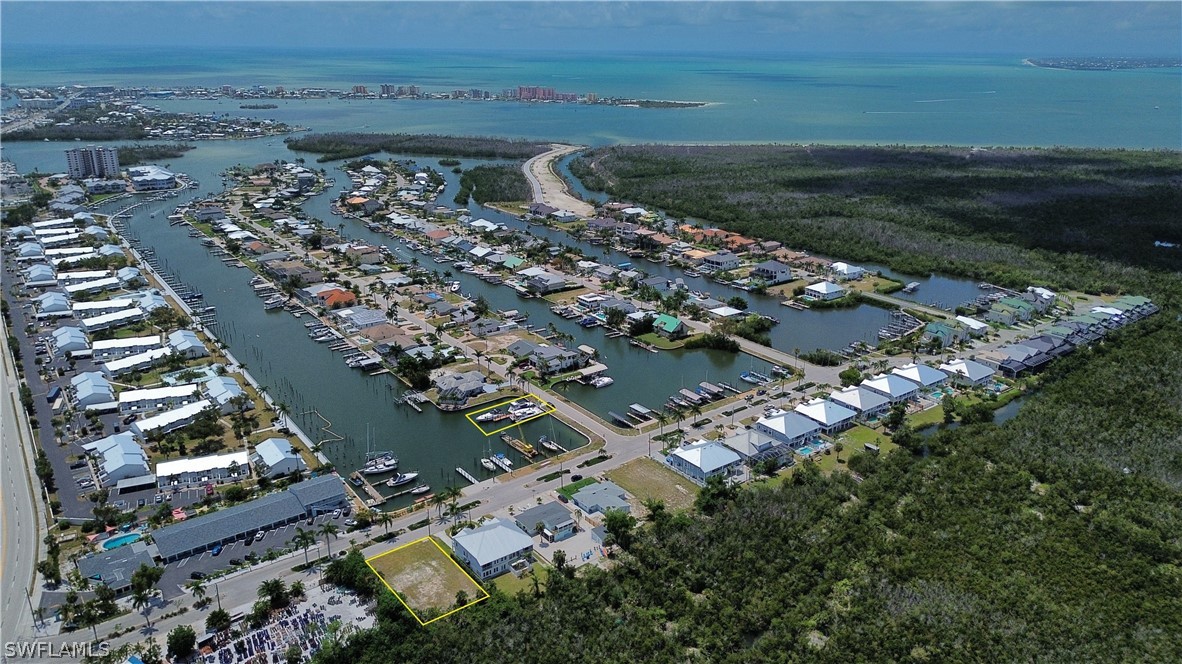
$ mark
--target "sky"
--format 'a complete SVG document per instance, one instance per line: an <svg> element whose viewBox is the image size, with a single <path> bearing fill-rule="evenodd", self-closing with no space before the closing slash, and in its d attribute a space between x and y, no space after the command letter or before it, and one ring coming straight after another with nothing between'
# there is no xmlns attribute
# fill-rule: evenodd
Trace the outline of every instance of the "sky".
<svg viewBox="0 0 1182 664"><path fill-rule="evenodd" d="M326 0L311 2L193 2L182 0L139 2L5 0L0 3L0 43L48 45L117 45L140 44L208 47L397 48L452 50L685 51L724 53L910 53L1051 56L1125 55L1178 57L1182 50L1182 2L666 2L662 1L440 2L353 2Z"/></svg>

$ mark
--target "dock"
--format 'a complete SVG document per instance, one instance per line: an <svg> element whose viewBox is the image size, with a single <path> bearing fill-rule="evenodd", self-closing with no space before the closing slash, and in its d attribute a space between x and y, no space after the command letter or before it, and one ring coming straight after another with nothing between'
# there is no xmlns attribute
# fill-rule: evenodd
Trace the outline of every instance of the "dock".
<svg viewBox="0 0 1182 664"><path fill-rule="evenodd" d="M351 480L360 478L361 482L360 488L370 497L364 501L367 506L372 507L385 503L388 499L377 490L367 478L358 471L354 471L350 476ZM351 482L351 484L356 490L357 486Z"/></svg>
<svg viewBox="0 0 1182 664"><path fill-rule="evenodd" d="M780 301L780 305L799 310L807 310L808 307L797 301L792 299Z"/></svg>
<svg viewBox="0 0 1182 664"><path fill-rule="evenodd" d="M645 420L651 419L656 416L652 410L638 403L629 405L629 414L641 419Z"/></svg>
<svg viewBox="0 0 1182 664"><path fill-rule="evenodd" d="M464 469L461 467L456 467L456 471L459 475L472 484L477 484L478 480Z"/></svg>
<svg viewBox="0 0 1182 664"><path fill-rule="evenodd" d="M718 386L728 391L732 392L736 394L742 394L742 390L738 389L729 383L719 381Z"/></svg>
<svg viewBox="0 0 1182 664"><path fill-rule="evenodd" d="M614 420L616 424L624 428L633 428L633 424L629 420L628 418L624 416L614 412L609 411L609 416Z"/></svg>

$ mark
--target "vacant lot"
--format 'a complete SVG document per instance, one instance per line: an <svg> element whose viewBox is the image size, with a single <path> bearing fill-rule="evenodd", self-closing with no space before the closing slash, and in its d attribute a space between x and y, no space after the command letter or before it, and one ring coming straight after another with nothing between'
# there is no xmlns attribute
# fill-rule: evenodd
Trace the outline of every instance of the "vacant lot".
<svg viewBox="0 0 1182 664"><path fill-rule="evenodd" d="M673 511L691 508L699 491L699 487L680 475L651 459L642 458L631 461L616 469L607 473L607 478L622 487L638 501L651 498L663 501L667 509Z"/></svg>
<svg viewBox="0 0 1182 664"><path fill-rule="evenodd" d="M488 594L430 538L424 538L369 559L368 564L392 589L403 595L405 602L419 621L423 622L423 614L430 609L448 610L454 606L458 592L463 591L468 595L470 603L484 599Z"/></svg>

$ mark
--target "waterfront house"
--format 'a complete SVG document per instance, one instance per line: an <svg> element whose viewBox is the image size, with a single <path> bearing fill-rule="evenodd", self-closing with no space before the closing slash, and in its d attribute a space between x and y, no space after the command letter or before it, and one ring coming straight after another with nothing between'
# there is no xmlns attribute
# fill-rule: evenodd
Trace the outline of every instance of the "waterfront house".
<svg viewBox="0 0 1182 664"><path fill-rule="evenodd" d="M1001 303L994 303L984 314L987 321L993 322L1005 325L1013 325L1019 318L1019 313L1013 308Z"/></svg>
<svg viewBox="0 0 1182 664"><path fill-rule="evenodd" d="M975 337L983 336L988 332L989 328L988 324L967 316L957 315L955 319L967 332L970 336Z"/></svg>
<svg viewBox="0 0 1182 664"><path fill-rule="evenodd" d="M965 341L966 337L965 330L958 325L949 324L938 322L932 322L925 325L922 339L925 344L930 344L937 340L941 348L946 348L954 344Z"/></svg>
<svg viewBox="0 0 1182 664"><path fill-rule="evenodd" d="M888 410L891 402L887 397L860 386L851 386L830 393L827 399L858 412L857 418L863 420L871 420Z"/></svg>
<svg viewBox="0 0 1182 664"><path fill-rule="evenodd" d="M147 282L143 276L139 268L132 266L126 266L116 271L116 277L123 288L127 288L140 285L145 285Z"/></svg>
<svg viewBox="0 0 1182 664"><path fill-rule="evenodd" d="M353 307L335 311L333 315L342 323L342 328L348 333L352 334L387 322L386 314L381 311L364 307Z"/></svg>
<svg viewBox="0 0 1182 664"><path fill-rule="evenodd" d="M751 271L750 276L754 278L762 281L769 286L787 282L792 280L792 272L790 267L778 261L770 260L758 264Z"/></svg>
<svg viewBox="0 0 1182 664"><path fill-rule="evenodd" d="M540 524L541 528L540 536L547 541L556 542L564 540L572 536L578 531L572 513L561 503L557 501L550 501L541 504L519 513L515 517L516 525L523 531L530 534L536 533Z"/></svg>
<svg viewBox="0 0 1182 664"><path fill-rule="evenodd" d="M830 265L830 270L836 279L840 281L855 280L861 279L865 274L865 270L859 266L851 265L844 262L835 262Z"/></svg>
<svg viewBox="0 0 1182 664"><path fill-rule="evenodd" d="M806 286L804 294L804 298L825 301L829 301L838 299L845 295L845 289L831 282L823 281Z"/></svg>
<svg viewBox="0 0 1182 664"><path fill-rule="evenodd" d="M289 440L282 438L272 437L258 443L249 458L250 463L256 476L260 477L275 478L299 473L306 469L306 464Z"/></svg>
<svg viewBox="0 0 1182 664"><path fill-rule="evenodd" d="M489 318L481 318L473 321L469 325L469 332L475 336L482 337L492 334L501 330L502 322Z"/></svg>
<svg viewBox="0 0 1182 664"><path fill-rule="evenodd" d="M1054 306L1058 297L1056 293L1047 289L1040 287L1031 286L1020 296L1026 301L1031 303L1039 313L1045 313Z"/></svg>
<svg viewBox="0 0 1182 664"><path fill-rule="evenodd" d="M530 359L538 371L544 374L551 374L574 368L579 364L580 358L578 353L558 346L541 345L536 347L529 355Z"/></svg>
<svg viewBox="0 0 1182 664"><path fill-rule="evenodd" d="M891 371L895 375L900 376L924 388L932 388L944 385L948 379L948 375L941 370L922 364L911 363L895 368Z"/></svg>
<svg viewBox="0 0 1182 664"><path fill-rule="evenodd" d="M675 340L685 337L688 333L688 328L685 323L673 316L666 314L660 314L653 320L654 329L658 335L666 338Z"/></svg>
<svg viewBox="0 0 1182 664"><path fill-rule="evenodd" d="M567 287L567 282L565 278L559 275L547 272L527 278L526 283L527 287L539 294L546 294L562 290Z"/></svg>
<svg viewBox="0 0 1182 664"><path fill-rule="evenodd" d="M155 474L160 489L189 487L196 485L221 484L227 481L235 482L249 478L250 472L248 453L243 451L224 454L194 457L158 462Z"/></svg>
<svg viewBox="0 0 1182 664"><path fill-rule="evenodd" d="M226 415L236 411L240 407L231 401L235 398L246 394L239 383L232 376L216 376L203 382L202 387L205 394L205 398L213 404L221 414ZM248 399L243 402L241 407L245 410L254 409L254 402Z"/></svg>
<svg viewBox="0 0 1182 664"><path fill-rule="evenodd" d="M997 302L994 306L1005 306L1015 310L1015 319L1018 321L1028 321L1036 315L1037 311L1032 303L1025 300L1019 297L1004 297Z"/></svg>
<svg viewBox="0 0 1182 664"><path fill-rule="evenodd" d="M528 559L533 549L533 539L508 519L494 518L478 527L466 529L452 537L452 545L457 558L464 562L479 580L483 581L493 578L510 570L512 565L522 559Z"/></svg>
<svg viewBox="0 0 1182 664"><path fill-rule="evenodd" d="M917 399L919 391L919 386L904 378L895 374L879 374L863 381L860 385L889 399L891 405Z"/></svg>
<svg viewBox="0 0 1182 664"><path fill-rule="evenodd" d="M692 249L682 253L681 258L687 262L694 266L698 266L702 265L707 257L714 255L714 252L698 249Z"/></svg>
<svg viewBox="0 0 1182 664"><path fill-rule="evenodd" d="M754 429L794 449L810 443L816 439L821 430L821 426L810 418L795 412L777 410L761 418L755 423Z"/></svg>
<svg viewBox="0 0 1182 664"><path fill-rule="evenodd" d="M444 371L433 377L432 381L442 399L454 401L463 401L469 398L483 393L485 386L485 375L479 371L473 370L464 372L458 372Z"/></svg>
<svg viewBox="0 0 1182 664"><path fill-rule="evenodd" d="M82 445L83 449L96 459L97 475L100 486L109 487L124 479L148 475L151 473L146 453L136 442L132 433L125 431Z"/></svg>
<svg viewBox="0 0 1182 664"><path fill-rule="evenodd" d="M167 340L169 346L175 354L181 355L189 359L192 359L209 356L209 352L196 333L190 330L183 329L172 332L168 335Z"/></svg>
<svg viewBox="0 0 1182 664"><path fill-rule="evenodd" d="M626 499L626 491L611 481L604 481L587 485L580 489L571 496L571 502L588 514L605 513L609 510L615 509L630 513L630 506Z"/></svg>
<svg viewBox="0 0 1182 664"><path fill-rule="evenodd" d="M857 412L833 401L818 398L796 406L795 411L819 424L823 433L828 435L849 427L857 416Z"/></svg>
<svg viewBox="0 0 1182 664"><path fill-rule="evenodd" d="M700 441L679 447L666 456L665 463L674 470L700 486L704 486L708 479L715 476L728 477L742 464L740 456L723 444L712 441Z"/></svg>
<svg viewBox="0 0 1182 664"><path fill-rule="evenodd" d="M200 400L132 423L128 430L140 438L146 438L155 433L165 434L184 427L192 423L201 412L212 405L209 400Z"/></svg>
<svg viewBox="0 0 1182 664"><path fill-rule="evenodd" d="M707 270L719 272L727 271L736 269L740 266L740 261L739 257L730 251L721 251L703 257L702 262L702 267Z"/></svg>
<svg viewBox="0 0 1182 664"><path fill-rule="evenodd" d="M995 371L986 365L967 359L956 359L940 365L940 369L948 374L953 383L961 386L976 387L986 385L992 381Z"/></svg>

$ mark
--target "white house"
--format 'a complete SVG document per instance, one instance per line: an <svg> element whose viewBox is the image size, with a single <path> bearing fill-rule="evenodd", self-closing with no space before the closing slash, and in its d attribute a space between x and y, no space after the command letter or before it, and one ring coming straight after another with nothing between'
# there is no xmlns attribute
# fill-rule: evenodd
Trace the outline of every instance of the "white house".
<svg viewBox="0 0 1182 664"><path fill-rule="evenodd" d="M703 257L702 266L707 269L713 271L727 271L737 269L740 264L740 260L738 256L729 251L721 251Z"/></svg>
<svg viewBox="0 0 1182 664"><path fill-rule="evenodd" d="M150 336L132 337L117 339L96 340L91 344L93 358L97 361L108 361L163 347L159 336Z"/></svg>
<svg viewBox="0 0 1182 664"><path fill-rule="evenodd" d="M174 331L168 335L168 343L173 352L190 359L204 357L210 354L195 332L191 330L182 329Z"/></svg>
<svg viewBox="0 0 1182 664"><path fill-rule="evenodd" d="M154 388L131 390L125 390L118 395L119 412L129 412L141 413L168 409L180 405L191 403L199 399L199 389L197 384L190 383L178 385Z"/></svg>
<svg viewBox="0 0 1182 664"><path fill-rule="evenodd" d="M836 300L845 294L845 289L831 282L823 281L807 286L805 289L804 297L824 301Z"/></svg>
<svg viewBox="0 0 1182 664"><path fill-rule="evenodd" d="M994 369L974 361L965 359L956 359L940 365L940 369L948 373L955 384L966 386L981 386L989 383L995 374Z"/></svg>
<svg viewBox="0 0 1182 664"><path fill-rule="evenodd" d="M487 580L508 571L513 563L529 556L533 548L532 538L507 519L494 518L479 527L462 531L452 538L453 549L457 557L465 563L476 575L480 580Z"/></svg>
<svg viewBox="0 0 1182 664"><path fill-rule="evenodd" d="M106 487L112 486L121 480L150 474L147 456L130 432L121 432L93 442L82 445L84 449L97 457L97 472L100 485Z"/></svg>
<svg viewBox="0 0 1182 664"><path fill-rule="evenodd" d="M162 361L170 355L172 351L168 348L153 348L149 350L103 363L100 368L110 377L116 377L126 373L145 370Z"/></svg>
<svg viewBox="0 0 1182 664"><path fill-rule="evenodd" d="M865 274L865 270L861 267L841 262L835 262L830 267L831 271L838 280L854 280L861 279Z"/></svg>
<svg viewBox="0 0 1182 664"><path fill-rule="evenodd" d="M130 431L140 437L146 437L156 432L163 434L179 429L193 422L196 417L206 408L210 406L211 402L207 400L200 400L132 423Z"/></svg>
<svg viewBox="0 0 1182 664"><path fill-rule="evenodd" d="M767 285L774 285L786 282L792 280L792 272L790 267L774 260L770 260L758 264L751 271L750 276L762 281Z"/></svg>
<svg viewBox="0 0 1182 664"><path fill-rule="evenodd" d="M673 469L697 484L704 485L709 478L715 476L728 477L734 469L741 465L741 457L721 443L710 441L698 441L691 444L680 447L667 455L665 461Z"/></svg>
<svg viewBox="0 0 1182 664"><path fill-rule="evenodd" d="M889 409L890 400L880 394L859 386L851 386L831 393L828 398L834 402L857 412L859 419L871 419Z"/></svg>
<svg viewBox="0 0 1182 664"><path fill-rule="evenodd" d="M856 411L835 402L818 398L799 405L794 410L820 425L823 433L828 434L844 429L851 425L857 415Z"/></svg>
<svg viewBox="0 0 1182 664"><path fill-rule="evenodd" d="M156 467L157 484L162 488L171 487L184 487L209 483L220 484L226 481L239 481L250 476L248 453L243 451L219 455L213 455L160 462Z"/></svg>
<svg viewBox="0 0 1182 664"><path fill-rule="evenodd" d="M988 324L970 317L959 315L954 319L958 322L968 331L971 336L975 337L982 336L988 332L989 328Z"/></svg>
<svg viewBox="0 0 1182 664"><path fill-rule="evenodd" d="M255 452L249 457L256 476L272 478L303 471L307 466L289 441L283 438L273 437L260 442L255 448Z"/></svg>
<svg viewBox="0 0 1182 664"><path fill-rule="evenodd" d="M758 420L754 426L755 430L771 437L786 445L795 448L808 444L816 439L821 430L821 426L811 419L795 412L777 411Z"/></svg>
<svg viewBox="0 0 1182 664"><path fill-rule="evenodd" d="M889 399L892 405L914 399L918 396L919 389L918 385L896 374L881 374L862 381L860 385Z"/></svg>
<svg viewBox="0 0 1182 664"><path fill-rule="evenodd" d="M940 386L946 383L948 379L947 373L938 369L922 364L911 363L893 369L892 373L902 377L924 388L931 388Z"/></svg>
<svg viewBox="0 0 1182 664"><path fill-rule="evenodd" d="M229 414L234 411L235 407L231 401L236 397L245 393L240 385L232 376L218 376L207 380L203 384L207 399L215 405L222 414ZM253 402L247 402L247 410L253 408Z"/></svg>

